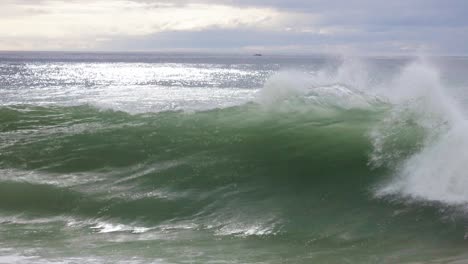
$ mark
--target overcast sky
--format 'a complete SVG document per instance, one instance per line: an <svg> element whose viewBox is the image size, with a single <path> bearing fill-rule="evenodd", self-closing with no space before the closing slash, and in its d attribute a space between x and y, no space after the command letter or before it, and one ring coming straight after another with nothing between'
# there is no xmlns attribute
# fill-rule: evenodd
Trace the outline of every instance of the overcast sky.
<svg viewBox="0 0 468 264"><path fill-rule="evenodd" d="M417 53L442 54L468 54L468 0L274 0L0 0L0 50L63 50L152 51L167 50L299 53L348 52L367 54L394 54Z"/></svg>

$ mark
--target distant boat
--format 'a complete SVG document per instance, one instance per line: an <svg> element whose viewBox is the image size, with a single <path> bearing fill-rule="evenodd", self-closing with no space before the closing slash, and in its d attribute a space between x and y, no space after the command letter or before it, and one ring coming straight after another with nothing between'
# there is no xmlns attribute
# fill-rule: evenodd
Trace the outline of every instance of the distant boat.
<svg viewBox="0 0 468 264"><path fill-rule="evenodd" d="M257 53L252 56L262 56L262 54L258 53Z"/></svg>

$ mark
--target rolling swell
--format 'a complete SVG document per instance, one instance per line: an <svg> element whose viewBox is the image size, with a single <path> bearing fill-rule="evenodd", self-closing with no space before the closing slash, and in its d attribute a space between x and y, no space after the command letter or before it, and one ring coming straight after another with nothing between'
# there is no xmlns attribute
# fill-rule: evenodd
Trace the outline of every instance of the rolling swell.
<svg viewBox="0 0 468 264"><path fill-rule="evenodd" d="M63 220L67 228L77 226L98 232L169 232L166 230L208 230L216 235L267 236L301 239L307 244L311 237L322 246L344 246L348 243L374 243L391 233L395 241L407 239L408 232L431 228L441 238L452 237L463 232L458 225L447 229L433 208L417 207L410 209L401 204L388 204L384 201L372 199L372 188L392 170L384 166L376 168L368 162L374 148L369 132L386 114L388 106L377 106L367 109L343 109L338 107L310 105L293 102L298 108L278 106L274 109L251 103L241 106L195 113L175 112L152 113L133 115L121 112L102 110L89 106L57 107L16 106L2 109L1 132L0 211L15 218L3 221L34 223L38 218ZM398 147L411 151L418 141L416 136L413 142L402 142ZM405 130L404 139L410 133L418 134L416 127L413 132ZM424 221L414 221L423 217Z"/></svg>
<svg viewBox="0 0 468 264"><path fill-rule="evenodd" d="M60 107L15 106L0 108L2 139L0 162L3 176L0 186L1 208L10 211L75 215L86 217L114 218L129 222L139 220L151 226L166 220L215 217L239 211L272 212L290 207L299 200L342 199L365 200L370 185L380 172L367 166L372 146L366 134L382 113L375 110L311 109L298 111L266 110L262 106L252 103L242 106L194 113L172 112L133 115L86 106Z"/></svg>

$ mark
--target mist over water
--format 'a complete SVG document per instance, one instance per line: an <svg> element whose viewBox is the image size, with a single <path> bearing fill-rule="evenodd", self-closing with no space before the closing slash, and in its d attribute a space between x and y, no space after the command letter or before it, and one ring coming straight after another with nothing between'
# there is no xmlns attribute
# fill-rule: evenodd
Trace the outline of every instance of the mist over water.
<svg viewBox="0 0 468 264"><path fill-rule="evenodd" d="M242 56L106 54L9 54L0 54L0 259L0 263L349 263L463 263L466 259L466 210L468 181L463 168L468 161L468 136L466 116L468 79L461 74L468 69L467 58L252 57Z"/></svg>

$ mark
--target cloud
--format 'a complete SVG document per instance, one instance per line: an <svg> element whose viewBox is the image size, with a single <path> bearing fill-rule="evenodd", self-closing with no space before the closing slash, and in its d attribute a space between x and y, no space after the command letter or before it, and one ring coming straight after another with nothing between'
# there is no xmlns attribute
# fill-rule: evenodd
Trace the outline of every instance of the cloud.
<svg viewBox="0 0 468 264"><path fill-rule="evenodd" d="M403 53L425 50L436 53L467 53L468 23L467 19L468 1L460 0L441 1L437 0L404 0L396 1L354 0L343 1L331 0L171 0L3 0L0 12L0 49L119 50L199 49L239 50L258 49L283 51L292 50L309 52L338 49L355 49L362 52Z"/></svg>
<svg viewBox="0 0 468 264"><path fill-rule="evenodd" d="M282 14L267 8L250 8L242 9L235 7L220 5L190 4L182 8L160 4L155 9L153 4L138 3L130 1L101 1L90 2L85 5L77 1L43 1L38 4L24 4L11 6L9 11L18 14L17 16L9 16L1 18L0 33L4 36L43 36L52 37L61 36L70 37L78 34L82 36L95 35L145 35L163 31L180 30L199 30L210 27L228 28L253 26L260 27L270 27L282 19ZM7 5L5 13L9 13Z"/></svg>

